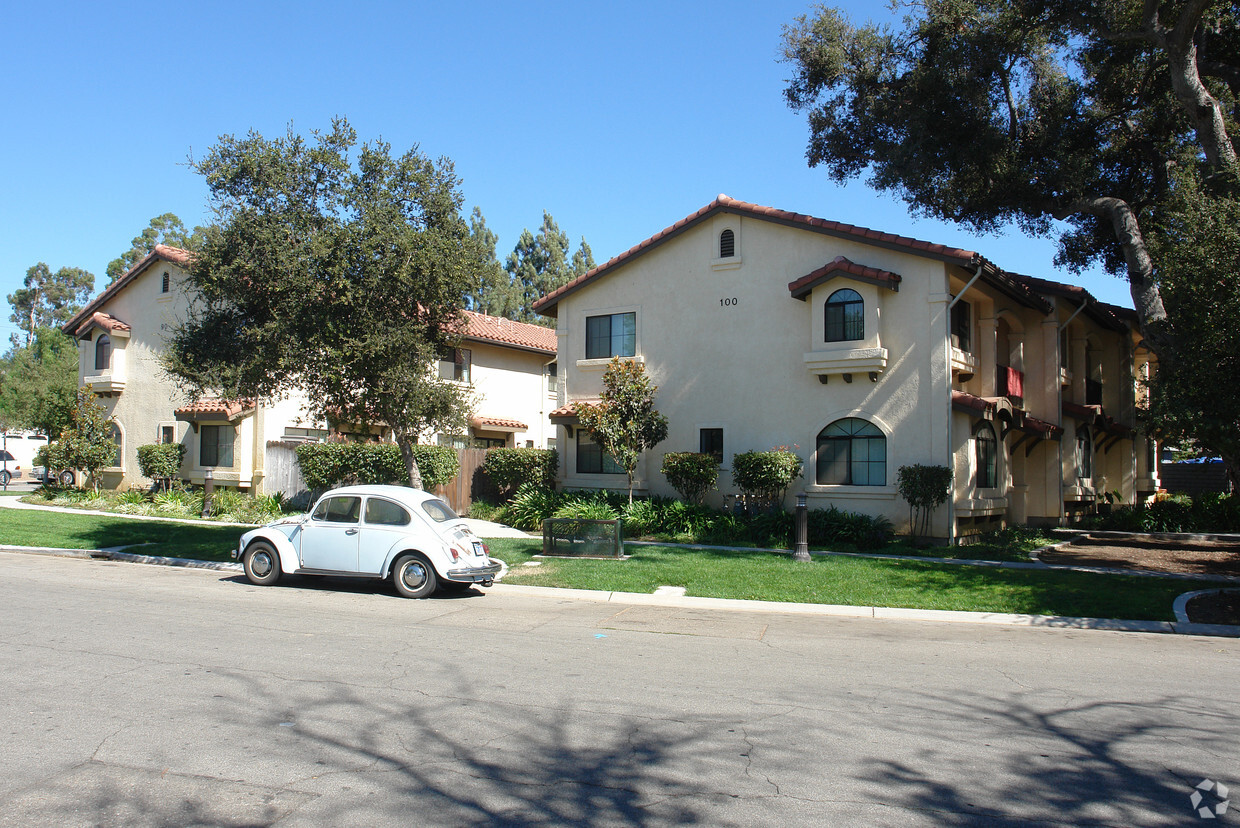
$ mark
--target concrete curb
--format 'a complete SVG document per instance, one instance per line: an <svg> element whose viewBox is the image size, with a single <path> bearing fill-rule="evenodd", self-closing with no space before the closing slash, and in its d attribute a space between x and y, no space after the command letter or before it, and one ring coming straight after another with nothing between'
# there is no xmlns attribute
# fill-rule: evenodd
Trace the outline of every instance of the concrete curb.
<svg viewBox="0 0 1240 828"><path fill-rule="evenodd" d="M500 583L489 589L498 593L583 601L692 609L724 610L826 616L1004 625L1056 629L1076 629L1169 634L1186 634L1240 637L1240 627L1167 622L1056 616L839 605L789 603L696 597L676 597L664 595L556 588L506 584Z"/></svg>
<svg viewBox="0 0 1240 828"><path fill-rule="evenodd" d="M574 589L505 584L500 583L488 588L497 593L569 600L694 609L739 611L846 617L1003 625L1047 628L1181 634L1240 638L1240 626L1195 624L1188 622L1182 608L1191 597L1204 591L1191 592L1180 596L1175 603L1176 622L1167 622L1000 613L795 603ZM234 562L216 562L142 555L121 551L132 546L98 550L65 549L0 545L0 552L59 556L86 559L100 558L124 562L230 572L244 572L242 565Z"/></svg>

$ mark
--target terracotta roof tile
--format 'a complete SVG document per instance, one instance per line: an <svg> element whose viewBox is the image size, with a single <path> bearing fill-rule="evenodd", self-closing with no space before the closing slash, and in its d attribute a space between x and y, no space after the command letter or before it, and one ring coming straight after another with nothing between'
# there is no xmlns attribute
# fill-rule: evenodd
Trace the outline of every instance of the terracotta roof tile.
<svg viewBox="0 0 1240 828"><path fill-rule="evenodd" d="M590 406L597 405L601 400L596 399L587 399L573 400L558 408L553 411L548 415L549 419L560 419L565 420L574 418L577 416L573 405L578 403Z"/></svg>
<svg viewBox="0 0 1240 828"><path fill-rule="evenodd" d="M1098 301L1090 292L1083 287L1016 273L1010 273L1012 278L1027 285L1032 290L1041 294L1063 297L1072 301L1088 303L1084 313L1102 326L1117 331L1128 330L1126 322L1136 323L1136 315L1134 311Z"/></svg>
<svg viewBox="0 0 1240 828"><path fill-rule="evenodd" d="M86 331L95 326L100 327L109 332L120 331L130 331L131 329L129 325L107 314L96 311L75 330L74 336L81 337Z"/></svg>
<svg viewBox="0 0 1240 828"><path fill-rule="evenodd" d="M197 401L175 409L174 414L178 420L223 420L232 421L253 411L255 404L255 400L224 400L216 398L203 398Z"/></svg>
<svg viewBox="0 0 1240 828"><path fill-rule="evenodd" d="M855 263L843 256L837 256L834 260L787 285L794 299L806 299L817 285L829 280L838 274L845 274L866 282L874 284L894 290L898 290L902 277L892 272Z"/></svg>
<svg viewBox="0 0 1240 828"><path fill-rule="evenodd" d="M71 335L102 306L150 266L160 260L183 266L188 262L191 254L187 251L179 248L159 244L145 257L105 289L72 318L62 326L62 331Z"/></svg>
<svg viewBox="0 0 1240 828"><path fill-rule="evenodd" d="M803 227L838 237L870 240L894 249L912 251L962 266L984 266L991 282L1013 297L1032 307L1049 312L1050 306L1026 286L1012 279L1006 273L974 251L934 243L848 224L745 202L720 194L713 202L615 257L553 291L534 303L534 311L554 317L560 299L618 266L640 255L717 212L728 212L751 216L794 226Z"/></svg>
<svg viewBox="0 0 1240 828"><path fill-rule="evenodd" d="M464 311L465 327L462 336L467 339L514 346L547 354L555 354L557 349L557 338L555 330L544 326L520 322L471 311Z"/></svg>
<svg viewBox="0 0 1240 828"><path fill-rule="evenodd" d="M528 426L519 420L502 418L479 416L475 416L469 422L476 428L524 431L528 430Z"/></svg>

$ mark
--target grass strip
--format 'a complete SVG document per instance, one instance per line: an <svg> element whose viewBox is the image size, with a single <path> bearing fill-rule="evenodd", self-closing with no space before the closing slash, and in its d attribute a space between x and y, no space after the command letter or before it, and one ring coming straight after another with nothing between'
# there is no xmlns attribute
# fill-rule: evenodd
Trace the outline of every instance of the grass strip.
<svg viewBox="0 0 1240 828"><path fill-rule="evenodd" d="M505 583L647 593L662 585L683 586L689 596L793 602L1168 621L1173 620L1172 603L1187 588L1183 582L1146 577L1101 575L1066 571L1006 570L924 562L817 556L808 564L793 562L788 556L744 550L719 552L653 546L627 547L630 558L624 561L543 557L540 567L521 566L542 549L538 540L488 539L493 556L503 559L511 568Z"/></svg>
<svg viewBox="0 0 1240 828"><path fill-rule="evenodd" d="M119 517L69 514L49 511L7 509L0 509L0 543L15 545L77 549L98 549L131 544L152 544L133 551L152 556L179 557L213 561L231 561L229 553L244 530L239 527L227 527L156 521L142 521Z"/></svg>

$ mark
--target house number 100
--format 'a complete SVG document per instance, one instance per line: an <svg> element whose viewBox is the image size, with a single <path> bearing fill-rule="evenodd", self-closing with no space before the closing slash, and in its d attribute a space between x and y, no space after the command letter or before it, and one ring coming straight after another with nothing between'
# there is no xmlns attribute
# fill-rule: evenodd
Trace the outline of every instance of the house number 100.
<svg viewBox="0 0 1240 828"><path fill-rule="evenodd" d="M738 304L738 299L734 297L732 298L721 298L720 301L721 306L734 306Z"/></svg>

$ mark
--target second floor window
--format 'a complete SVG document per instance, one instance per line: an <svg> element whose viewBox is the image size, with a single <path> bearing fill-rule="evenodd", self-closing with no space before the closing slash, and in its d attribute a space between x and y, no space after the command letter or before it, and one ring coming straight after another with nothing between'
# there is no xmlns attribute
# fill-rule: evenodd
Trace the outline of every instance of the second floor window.
<svg viewBox="0 0 1240 828"><path fill-rule="evenodd" d="M586 317L586 359L607 359L613 357L632 357L636 355L636 333L635 312L627 312L607 315Z"/></svg>
<svg viewBox="0 0 1240 828"><path fill-rule="evenodd" d="M109 337L105 334L101 334L96 341L95 352L95 370L100 371L109 370L111 366L112 352L112 345Z"/></svg>
<svg viewBox="0 0 1240 828"><path fill-rule="evenodd" d="M1092 444L1087 427L1083 425L1078 428L1076 440L1077 446L1077 477L1082 480L1088 480L1092 478Z"/></svg>
<svg viewBox="0 0 1240 828"><path fill-rule="evenodd" d="M971 352L971 309L969 303L964 301L958 301L951 311L951 344L963 351Z"/></svg>
<svg viewBox="0 0 1240 828"><path fill-rule="evenodd" d="M552 362L546 366L548 389L549 394L557 394L559 389L558 368L558 363Z"/></svg>
<svg viewBox="0 0 1240 828"><path fill-rule="evenodd" d="M443 379L469 383L470 379L472 355L470 349L454 348L449 350L441 359L439 365L439 377Z"/></svg>
<svg viewBox="0 0 1240 828"><path fill-rule="evenodd" d="M856 291L849 289L842 289L834 292L828 299L825 306L825 341L829 342L859 340L864 338L864 304L862 298Z"/></svg>

